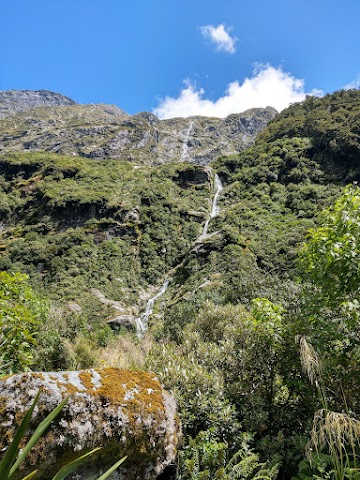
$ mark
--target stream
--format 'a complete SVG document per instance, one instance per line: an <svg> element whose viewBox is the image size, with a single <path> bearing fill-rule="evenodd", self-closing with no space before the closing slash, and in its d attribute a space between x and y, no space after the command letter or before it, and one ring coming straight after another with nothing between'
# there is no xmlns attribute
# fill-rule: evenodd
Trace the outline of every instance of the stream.
<svg viewBox="0 0 360 480"><path fill-rule="evenodd" d="M150 316L153 312L154 305L156 300L165 293L169 284L169 279L165 277L165 280L161 288L156 295L148 300L147 303L145 312L135 319L137 334L139 338L143 337L144 333L148 330L148 321ZM206 221L202 234L199 238L201 238L207 235L209 223L212 218L216 217L220 213L220 209L218 203L219 196L223 188L222 182L217 174L215 174L214 179L214 184L215 192L212 204L212 208L209 217ZM187 131L187 138L190 134L192 127L193 129L193 124L191 121L189 127ZM186 155L188 151L183 150L182 154Z"/></svg>
<svg viewBox="0 0 360 480"><path fill-rule="evenodd" d="M147 301L145 312L135 319L136 331L139 338L143 337L148 328L149 317L153 312L155 302L166 292L169 284L169 279L166 277L163 284L157 293ZM198 240L202 240L208 233L209 222L220 213L220 208L218 205L219 196L223 188L222 182L217 174L214 175L214 189L215 191L210 214L204 225L203 231ZM123 313L124 310L119 303L111 300L107 300L101 292L93 288L93 293L101 302L112 306L120 312ZM193 125L191 121L187 133L189 136ZM186 149L182 154L187 154Z"/></svg>
<svg viewBox="0 0 360 480"><path fill-rule="evenodd" d="M136 324L136 328L138 337L142 337L144 333L148 328L148 321L149 317L153 312L154 304L157 299L165 293L169 284L168 278L166 278L161 288L156 295L148 300L147 303L145 312L139 317L135 319Z"/></svg>
<svg viewBox="0 0 360 480"><path fill-rule="evenodd" d="M208 228L210 220L215 217L220 213L220 208L218 205L218 199L220 194L223 189L223 186L218 174L215 174L214 180L215 192L214 199L213 197L212 209L210 213L210 216L206 221L201 237L202 237L206 236L208 232Z"/></svg>
<svg viewBox="0 0 360 480"><path fill-rule="evenodd" d="M190 138L191 133L194 126L194 122L192 121L190 121L189 126L184 135L184 138L182 146L181 157L181 161L185 161L186 159L189 155L188 150L189 150L188 146L188 142Z"/></svg>

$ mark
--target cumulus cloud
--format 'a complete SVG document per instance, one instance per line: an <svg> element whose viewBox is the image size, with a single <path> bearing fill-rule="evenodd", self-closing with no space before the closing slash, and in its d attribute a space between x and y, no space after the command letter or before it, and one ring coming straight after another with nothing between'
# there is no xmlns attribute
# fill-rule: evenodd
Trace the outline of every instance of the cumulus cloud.
<svg viewBox="0 0 360 480"><path fill-rule="evenodd" d="M358 74L356 79L349 83L344 86L343 89L347 90L354 89L360 89L360 74Z"/></svg>
<svg viewBox="0 0 360 480"><path fill-rule="evenodd" d="M242 84L236 81L229 84L224 95L214 101L205 98L205 91L188 82L177 98L167 97L161 101L159 105L152 111L160 118L185 117L197 115L219 117L223 118L232 113L240 113L250 108L271 106L280 111L287 107L292 103L304 100L306 95L313 95L320 96L323 92L316 90L306 93L304 87L304 80L296 78L289 73L283 71L281 67L277 68L270 65L264 65L258 64L254 70L252 78L245 78Z"/></svg>
<svg viewBox="0 0 360 480"><path fill-rule="evenodd" d="M200 27L203 36L214 44L215 44L217 50L226 52L232 54L236 52L235 44L237 39L229 34L230 29L225 27L223 24L217 26L209 25Z"/></svg>

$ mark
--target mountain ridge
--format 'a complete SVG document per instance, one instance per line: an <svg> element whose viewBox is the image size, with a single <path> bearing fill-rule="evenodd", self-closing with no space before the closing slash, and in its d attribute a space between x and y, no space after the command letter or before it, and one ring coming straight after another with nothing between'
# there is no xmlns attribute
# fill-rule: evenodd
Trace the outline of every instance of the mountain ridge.
<svg viewBox="0 0 360 480"><path fill-rule="evenodd" d="M18 98L14 91L0 92L0 136L0 152L5 153L17 151L42 151L100 159L107 158L125 160L141 164L159 164L174 161L187 161L204 165L208 164L220 156L237 153L253 144L257 135L277 113L272 107L256 108L237 114L232 114L224 118L195 116L187 118L159 119L152 113L141 112L131 116L114 105L97 104L84 105L55 93L53 99L48 91L34 92L33 98L30 91L20 91ZM12 108L9 98L17 98Z"/></svg>
<svg viewBox="0 0 360 480"><path fill-rule="evenodd" d="M72 105L76 103L76 102L68 97L58 93L47 90L6 90L4 91L0 91L0 119L20 111L24 111L37 106L49 106Z"/></svg>

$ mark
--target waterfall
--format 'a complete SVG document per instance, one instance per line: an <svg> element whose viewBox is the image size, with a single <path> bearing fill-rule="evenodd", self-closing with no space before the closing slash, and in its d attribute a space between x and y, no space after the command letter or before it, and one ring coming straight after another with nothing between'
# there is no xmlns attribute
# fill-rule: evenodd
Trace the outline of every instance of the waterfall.
<svg viewBox="0 0 360 480"><path fill-rule="evenodd" d="M216 173L214 179L215 193L211 212L210 214L210 218L214 218L215 217L219 214L220 210L219 206L217 205L219 196L221 192L223 189L222 183L218 175Z"/></svg>
<svg viewBox="0 0 360 480"><path fill-rule="evenodd" d="M192 121L190 121L189 126L184 135L184 138L182 146L181 156L181 160L184 162L189 155L188 152L188 142L191 134L192 128L193 130L194 122Z"/></svg>
<svg viewBox="0 0 360 480"><path fill-rule="evenodd" d="M218 205L218 199L220 194L223 189L222 183L218 175L216 173L214 179L215 194L213 199L212 208L210 214L210 218L206 220L203 231L202 236L201 234L202 237L207 235L209 223L211 219L215 217L219 214L220 210L220 209Z"/></svg>
<svg viewBox="0 0 360 480"><path fill-rule="evenodd" d="M149 316L153 313L153 309L155 301L166 292L167 288L169 284L169 280L166 278L161 288L158 293L147 301L146 310L141 316L136 319L136 324L137 334L140 338L146 330L147 332L148 326L148 322Z"/></svg>

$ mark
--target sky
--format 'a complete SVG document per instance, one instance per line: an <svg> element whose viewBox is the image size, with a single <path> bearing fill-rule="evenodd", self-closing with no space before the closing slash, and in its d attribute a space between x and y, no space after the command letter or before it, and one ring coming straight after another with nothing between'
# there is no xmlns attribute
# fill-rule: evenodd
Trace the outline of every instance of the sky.
<svg viewBox="0 0 360 480"><path fill-rule="evenodd" d="M19 89L41 90L45 89L61 93L80 103L103 103L114 104L131 114L150 110L162 118L179 116L202 115L222 117L254 107L274 106L278 111L308 95L321 95L345 88L360 88L360 0L131 0L0 0L1 35L0 50L0 90Z"/></svg>

